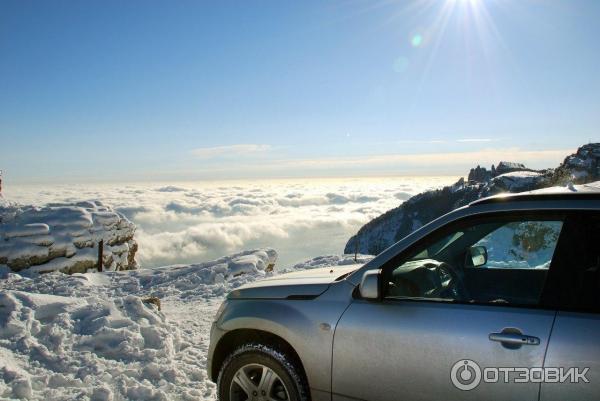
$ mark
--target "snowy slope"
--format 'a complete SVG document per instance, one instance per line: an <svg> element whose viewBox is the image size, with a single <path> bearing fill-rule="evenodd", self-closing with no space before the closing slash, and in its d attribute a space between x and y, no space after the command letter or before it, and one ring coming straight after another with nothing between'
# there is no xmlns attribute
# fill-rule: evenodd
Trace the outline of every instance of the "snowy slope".
<svg viewBox="0 0 600 401"><path fill-rule="evenodd" d="M278 273L270 270L278 257L273 249L261 249L236 254L207 263L120 272L92 273L68 275L57 272L29 278L8 272L0 283L0 398L60 400L82 399L103 400L215 400L215 386L207 378L205 371L210 325L218 307L229 291L247 282ZM285 270L294 270L356 263L350 256L327 256L314 259ZM149 296L159 297L161 304L161 311L154 305L142 303ZM360 256L359 263L365 263L369 258Z"/></svg>

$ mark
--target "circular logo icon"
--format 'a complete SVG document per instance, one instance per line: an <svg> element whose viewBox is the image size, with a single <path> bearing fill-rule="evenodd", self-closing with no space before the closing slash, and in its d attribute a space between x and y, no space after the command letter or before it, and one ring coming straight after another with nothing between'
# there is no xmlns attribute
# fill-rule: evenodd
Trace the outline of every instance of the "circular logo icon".
<svg viewBox="0 0 600 401"><path fill-rule="evenodd" d="M478 364L472 360L464 359L456 362L451 369L451 380L454 386L460 390L467 391L474 389L480 384L482 376L481 370Z"/></svg>

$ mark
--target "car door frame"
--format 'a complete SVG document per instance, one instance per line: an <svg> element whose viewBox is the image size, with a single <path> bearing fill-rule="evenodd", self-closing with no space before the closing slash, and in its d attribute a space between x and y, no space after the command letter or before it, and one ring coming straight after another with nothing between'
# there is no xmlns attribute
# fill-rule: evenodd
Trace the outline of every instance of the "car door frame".
<svg viewBox="0 0 600 401"><path fill-rule="evenodd" d="M585 375L589 383L580 380L576 383L564 382L560 383L548 382L540 383L540 401L550 401L572 399L576 395L578 400L587 401L596 400L600 391L600 349L597 345L597 334L600 327L600 304L592 305L573 305L573 297L577 290L569 287L576 282L574 276L573 266L578 265L581 269L585 262L583 255L589 243L585 233L576 229L573 234L573 241L576 245L562 255L565 260L559 264L559 269L554 272L556 276L556 288L551 298L547 302L556 305L557 312L552 334L547 349L544 368L561 369L576 368L580 370L589 369ZM590 215L600 219L600 211L592 211L586 210L577 212L572 221L573 226L588 225Z"/></svg>

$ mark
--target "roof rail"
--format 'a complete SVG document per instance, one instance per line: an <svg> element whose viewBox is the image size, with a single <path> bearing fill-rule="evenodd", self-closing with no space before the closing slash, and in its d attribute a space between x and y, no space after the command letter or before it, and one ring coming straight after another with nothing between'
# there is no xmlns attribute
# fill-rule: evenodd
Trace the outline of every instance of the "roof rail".
<svg viewBox="0 0 600 401"><path fill-rule="evenodd" d="M530 192L522 193L510 193L497 195L484 198L471 202L468 206L509 202L536 201L548 201L571 200L600 200L600 191L598 192L554 192L528 193Z"/></svg>

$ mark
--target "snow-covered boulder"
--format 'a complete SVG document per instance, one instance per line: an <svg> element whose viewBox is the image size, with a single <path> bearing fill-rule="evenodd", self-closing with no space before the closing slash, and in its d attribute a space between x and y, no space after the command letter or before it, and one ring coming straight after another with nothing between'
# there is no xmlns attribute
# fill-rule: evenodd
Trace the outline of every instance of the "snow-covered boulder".
<svg viewBox="0 0 600 401"><path fill-rule="evenodd" d="M4 265L12 271L18 271L23 274L42 273L58 270L67 273L84 272L97 267L99 254L99 243L103 242L102 263L105 270L127 270L136 268L135 254L137 250L137 244L134 239L135 225L122 215L99 201L87 201L71 204L52 204L42 207L16 205L11 203L0 208L0 266Z"/></svg>
<svg viewBox="0 0 600 401"><path fill-rule="evenodd" d="M259 270L267 271L271 271L273 270L277 255L275 251L271 249L266 249L243 255L236 257L230 262L228 267L230 272L235 276Z"/></svg>

